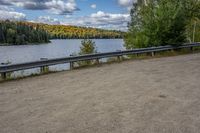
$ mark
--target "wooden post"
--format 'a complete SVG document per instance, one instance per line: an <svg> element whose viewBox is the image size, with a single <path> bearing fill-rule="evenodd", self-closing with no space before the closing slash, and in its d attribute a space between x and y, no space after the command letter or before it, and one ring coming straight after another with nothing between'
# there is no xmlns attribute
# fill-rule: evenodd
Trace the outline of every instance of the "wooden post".
<svg viewBox="0 0 200 133"><path fill-rule="evenodd" d="M120 60L120 56L117 56L117 60L119 61Z"/></svg>
<svg viewBox="0 0 200 133"><path fill-rule="evenodd" d="M155 56L155 52L153 52L151 54L153 58Z"/></svg>
<svg viewBox="0 0 200 133"><path fill-rule="evenodd" d="M195 50L193 49L195 48L191 47L191 51Z"/></svg>
<svg viewBox="0 0 200 133"><path fill-rule="evenodd" d="M74 68L74 62L70 62L70 70L73 70ZM70 53L70 57L73 57L75 55L71 54Z"/></svg>
<svg viewBox="0 0 200 133"><path fill-rule="evenodd" d="M118 55L120 56L117 56L117 60L120 61L122 61L122 56Z"/></svg>
<svg viewBox="0 0 200 133"><path fill-rule="evenodd" d="M6 80L7 76L7 74L3 72L2 74L1 72L1 78L4 80Z"/></svg>
<svg viewBox="0 0 200 133"><path fill-rule="evenodd" d="M47 66L44 66L40 67L40 72L43 73L47 73L49 71L49 67ZM40 58L41 61L47 61L49 59L47 58Z"/></svg>
<svg viewBox="0 0 200 133"><path fill-rule="evenodd" d="M45 69L43 65L41 68L40 66L40 72L43 73L44 73Z"/></svg>
<svg viewBox="0 0 200 133"><path fill-rule="evenodd" d="M98 58L96 60L96 64L100 64L100 62Z"/></svg>
<svg viewBox="0 0 200 133"><path fill-rule="evenodd" d="M49 70L48 66L42 66L41 68L40 66L40 71L41 73L45 73L48 72L48 68Z"/></svg>
<svg viewBox="0 0 200 133"><path fill-rule="evenodd" d="M70 70L73 70L74 68L74 62L70 62Z"/></svg>
<svg viewBox="0 0 200 133"><path fill-rule="evenodd" d="M117 56L117 60L120 61L121 61L121 56L119 56L121 55ZM117 52L121 52L121 50L116 50Z"/></svg>

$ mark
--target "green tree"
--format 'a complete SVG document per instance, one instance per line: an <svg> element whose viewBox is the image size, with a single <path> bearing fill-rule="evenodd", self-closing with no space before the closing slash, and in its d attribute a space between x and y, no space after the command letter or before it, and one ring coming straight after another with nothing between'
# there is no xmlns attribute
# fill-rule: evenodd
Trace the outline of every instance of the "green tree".
<svg viewBox="0 0 200 133"><path fill-rule="evenodd" d="M97 52L96 49L95 42L93 42L93 41L88 39L84 39L81 43L81 45L79 55L83 55L92 54ZM93 63L93 61L83 61L79 62L79 65L89 65Z"/></svg>
<svg viewBox="0 0 200 133"><path fill-rule="evenodd" d="M14 43L15 45L16 41L16 38L15 40L16 35L16 31L13 29L9 28L8 30L7 28L7 42L10 43Z"/></svg>
<svg viewBox="0 0 200 133"><path fill-rule="evenodd" d="M5 42L5 41L4 28L2 24L0 22L0 40L1 44L3 42Z"/></svg>
<svg viewBox="0 0 200 133"><path fill-rule="evenodd" d="M138 2L133 4L133 7L130 14L131 14L131 21L128 26L129 30L125 37L125 45L127 49L136 48L156 46L165 45L176 45L181 44L187 41L187 35L186 33L187 29L187 25L192 21L190 20L194 17L199 16L199 0L145 0L145 2ZM195 5L194 2L198 2Z"/></svg>
<svg viewBox="0 0 200 133"><path fill-rule="evenodd" d="M79 55L91 54L96 53L96 49L95 42L92 42L94 41L87 39L83 39L85 40L81 41L81 45Z"/></svg>
<svg viewBox="0 0 200 133"><path fill-rule="evenodd" d="M0 43L7 44L19 45L23 44L32 43L38 43L49 42L49 34L44 30L36 26L34 27L30 25L28 24L30 23L18 22L14 22L7 20L5 21L0 21Z"/></svg>

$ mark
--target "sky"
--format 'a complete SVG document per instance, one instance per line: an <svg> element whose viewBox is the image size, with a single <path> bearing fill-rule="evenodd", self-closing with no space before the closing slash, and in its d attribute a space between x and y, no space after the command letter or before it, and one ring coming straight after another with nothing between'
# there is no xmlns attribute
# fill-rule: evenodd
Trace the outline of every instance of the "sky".
<svg viewBox="0 0 200 133"><path fill-rule="evenodd" d="M8 20L26 21L51 24L71 25L91 27L107 29L120 30L127 31L127 22L131 19L129 14L132 4L134 0L0 0L0 19L3 20L10 19Z"/></svg>

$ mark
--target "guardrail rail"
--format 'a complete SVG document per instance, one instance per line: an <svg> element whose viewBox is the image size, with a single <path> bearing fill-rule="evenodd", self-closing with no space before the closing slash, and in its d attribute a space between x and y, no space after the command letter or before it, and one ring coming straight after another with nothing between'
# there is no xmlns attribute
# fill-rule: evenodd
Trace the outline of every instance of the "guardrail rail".
<svg viewBox="0 0 200 133"><path fill-rule="evenodd" d="M7 72L8 73L10 73L16 71L29 69L36 68L40 67L42 71L44 68L49 66L61 64L70 63L70 69L73 69L73 64L74 62L90 60L96 60L99 62L98 60L104 58L114 57L118 57L128 55L135 55L147 53L151 53L153 57L154 56L156 52L160 52L164 51L180 49L186 48L190 48L192 51L194 47L199 47L200 45L200 43L194 43L190 44L185 44L178 46L165 46L146 48L138 49L119 51L114 52L100 53L92 54L76 56L72 56L64 58L50 59L43 60L32 62L23 63L19 64L14 64L4 65L0 66L0 71L2 79L6 79Z"/></svg>

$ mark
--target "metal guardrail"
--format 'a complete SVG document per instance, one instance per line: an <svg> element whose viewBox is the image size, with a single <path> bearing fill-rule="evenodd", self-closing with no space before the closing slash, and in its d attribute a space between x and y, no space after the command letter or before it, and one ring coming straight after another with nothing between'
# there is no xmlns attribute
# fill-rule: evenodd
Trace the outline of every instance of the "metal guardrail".
<svg viewBox="0 0 200 133"><path fill-rule="evenodd" d="M165 46L146 48L139 49L120 51L113 52L101 53L93 54L77 56L73 56L64 58L50 59L37 61L33 62L29 62L20 64L13 64L0 66L0 70L1 76L4 80L6 77L6 73L22 70L30 69L39 67L44 68L40 70L44 70L45 67L55 65L61 64L70 63L81 61L92 60L98 60L103 58L114 57L118 57L126 55L142 54L147 53L152 53L152 56L154 56L155 52L158 52L172 50L186 48L191 48L200 46L200 43L193 43L191 44L186 44L179 46L176 47L172 46ZM69 65L72 66L74 65Z"/></svg>

